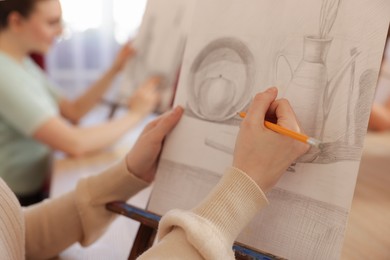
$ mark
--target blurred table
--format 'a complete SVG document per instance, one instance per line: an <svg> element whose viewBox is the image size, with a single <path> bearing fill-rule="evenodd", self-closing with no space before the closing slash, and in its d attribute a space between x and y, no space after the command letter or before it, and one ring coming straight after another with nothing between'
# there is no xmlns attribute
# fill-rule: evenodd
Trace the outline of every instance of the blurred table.
<svg viewBox="0 0 390 260"><path fill-rule="evenodd" d="M341 260L371 259L382 260L386 260L390 259L390 179L390 132L381 133L369 132L366 137L360 168L348 223L346 233Z"/></svg>

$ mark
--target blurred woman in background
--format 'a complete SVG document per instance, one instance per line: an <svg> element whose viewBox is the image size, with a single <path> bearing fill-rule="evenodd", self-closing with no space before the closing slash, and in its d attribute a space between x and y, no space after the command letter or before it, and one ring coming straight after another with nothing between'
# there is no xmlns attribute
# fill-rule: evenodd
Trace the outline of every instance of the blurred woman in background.
<svg viewBox="0 0 390 260"><path fill-rule="evenodd" d="M62 32L62 12L59 0L8 0L0 2L0 175L15 193L22 205L28 205L41 200L44 196L43 189L44 183L51 169L51 155L52 149L60 150L72 156L81 156L108 147L155 109L159 99L157 89L159 78L152 78L146 81L134 94L129 100L129 112L121 117L93 127L83 128L76 126L77 122L93 108L101 99L110 86L114 78L123 68L128 59L134 55L134 49L127 44L119 52L111 67L84 94L74 101L68 100L59 94L42 70L29 58L30 53L46 54L55 40Z"/></svg>

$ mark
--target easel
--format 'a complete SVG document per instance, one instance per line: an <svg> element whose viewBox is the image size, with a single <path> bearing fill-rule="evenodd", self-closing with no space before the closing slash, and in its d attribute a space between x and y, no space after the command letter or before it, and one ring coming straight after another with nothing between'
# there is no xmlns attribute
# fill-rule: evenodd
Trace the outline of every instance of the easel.
<svg viewBox="0 0 390 260"><path fill-rule="evenodd" d="M135 239L128 260L134 260L141 254L153 245L154 240L157 232L158 223L161 218L161 216L153 213L130 205L125 202L120 201L117 201L106 204L106 208L111 211L122 215L137 221L141 223ZM264 260L278 260L282 258L266 253L258 251L240 243L236 242L233 246L233 251L234 249L236 259L241 260L251 260L255 259Z"/></svg>

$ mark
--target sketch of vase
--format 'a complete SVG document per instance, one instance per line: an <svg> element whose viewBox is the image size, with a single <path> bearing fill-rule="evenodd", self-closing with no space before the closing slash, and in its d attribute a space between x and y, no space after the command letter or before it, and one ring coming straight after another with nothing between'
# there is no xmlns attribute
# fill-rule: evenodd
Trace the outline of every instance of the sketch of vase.
<svg viewBox="0 0 390 260"><path fill-rule="evenodd" d="M305 133L309 136L322 140L324 136L324 131L331 109L335 95L342 84L339 84L346 74L347 70L355 61L360 52L354 51L351 55L342 65L334 76L328 77L328 70L326 64L326 60L333 38L320 38L316 36L309 35L304 37L303 55L301 60L294 71L289 61L284 54L279 54L276 60L276 78L278 77L277 73L280 59L284 58L289 66L291 74L291 79L288 84L284 97L289 100L298 118ZM312 150L300 159L302 162L312 162L319 156L321 151L316 149L310 149ZM350 77L354 79L354 71Z"/></svg>
<svg viewBox="0 0 390 260"><path fill-rule="evenodd" d="M322 113L322 100L323 94L328 82L327 72L327 68L325 64L327 55L333 38L325 39L321 39L311 36L306 36L304 39L304 49L302 59L295 70L294 72L289 62L284 54L279 55L277 59L285 58L288 65L290 66L292 77L286 88L285 98L289 100L294 109L299 119L303 119L301 122L302 127L307 135L318 138L320 134L322 125L322 116L319 115Z"/></svg>

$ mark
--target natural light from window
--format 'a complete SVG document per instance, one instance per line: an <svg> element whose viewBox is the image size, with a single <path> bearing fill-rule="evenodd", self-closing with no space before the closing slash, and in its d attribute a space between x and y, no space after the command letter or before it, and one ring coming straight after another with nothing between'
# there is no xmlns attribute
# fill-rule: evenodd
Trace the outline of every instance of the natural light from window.
<svg viewBox="0 0 390 260"><path fill-rule="evenodd" d="M110 26L116 41L121 44L134 37L140 24L141 24L146 5L147 0L96 0L92 1L74 0L61 0L61 3L63 11L63 17L65 25L65 37L73 32L82 32L91 29L98 29L104 26Z"/></svg>
<svg viewBox="0 0 390 260"><path fill-rule="evenodd" d="M113 16L115 32L115 38L117 42L121 44L125 42L130 38L134 37L140 24L141 24L143 15L146 7L146 0L113 0Z"/></svg>
<svg viewBox="0 0 390 260"><path fill-rule="evenodd" d="M75 31L84 31L89 29L97 28L103 25L103 0L84 1L82 0L62 0L61 4L63 11L63 17L65 24L70 30Z"/></svg>

